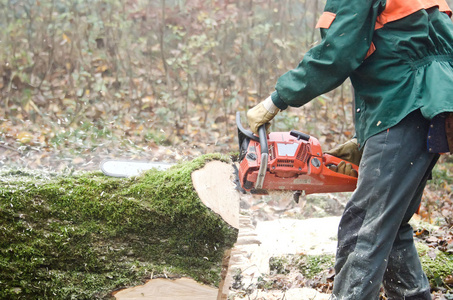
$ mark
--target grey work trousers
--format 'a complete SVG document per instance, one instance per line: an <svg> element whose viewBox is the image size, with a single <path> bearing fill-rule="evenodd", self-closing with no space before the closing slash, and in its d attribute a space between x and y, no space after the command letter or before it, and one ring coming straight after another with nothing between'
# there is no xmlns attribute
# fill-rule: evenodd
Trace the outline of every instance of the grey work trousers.
<svg viewBox="0 0 453 300"><path fill-rule="evenodd" d="M370 300L378 299L381 283L383 284L389 299L396 300L404 299L419 300L431 299L429 283L421 265L413 240L413 230L408 222L419 206L425 185L431 172L440 155L427 152L426 141L429 123L418 110L410 114L397 125L368 139L365 145L359 169L358 185L344 211L338 230L338 246L335 266L336 274L333 291L332 299Z"/></svg>

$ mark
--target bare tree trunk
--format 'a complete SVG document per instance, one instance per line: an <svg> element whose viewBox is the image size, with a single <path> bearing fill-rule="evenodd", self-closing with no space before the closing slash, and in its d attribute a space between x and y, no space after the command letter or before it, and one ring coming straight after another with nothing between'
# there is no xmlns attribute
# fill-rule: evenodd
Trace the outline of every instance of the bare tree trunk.
<svg viewBox="0 0 453 300"><path fill-rule="evenodd" d="M312 45L315 41L315 37L317 30L315 27L316 27L316 25L318 17L318 8L319 0L315 0L314 4L314 8L313 15L314 16L313 21L312 28L311 43Z"/></svg>
<svg viewBox="0 0 453 300"><path fill-rule="evenodd" d="M51 38L50 43L51 41L51 45L46 45L49 49L49 53L47 67L45 72L38 86L38 90L40 90L43 83L48 74L49 73L54 61L55 38L56 29L55 27L56 25L53 19L53 14L55 6L55 0L52 0L52 3L51 8L49 14L49 24L53 25L52 29L53 29L52 33L50 34Z"/></svg>
<svg viewBox="0 0 453 300"><path fill-rule="evenodd" d="M165 56L165 49L164 40L165 34L166 20L165 22L166 16L166 11L165 13L166 7L166 0L161 0L161 16L162 20L161 21L160 34L160 38L159 40L161 57L166 78L167 78L167 84L171 91L171 79L169 73L168 67ZM151 4L152 0L150 0Z"/></svg>

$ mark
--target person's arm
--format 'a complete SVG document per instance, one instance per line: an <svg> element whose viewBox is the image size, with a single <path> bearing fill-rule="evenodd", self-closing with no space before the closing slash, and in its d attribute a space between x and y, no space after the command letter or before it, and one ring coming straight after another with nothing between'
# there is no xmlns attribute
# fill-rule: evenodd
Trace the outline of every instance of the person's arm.
<svg viewBox="0 0 453 300"><path fill-rule="evenodd" d="M298 107L305 104L314 98L339 86L364 60L370 48L376 20L379 11L385 7L385 0L328 0L323 14L318 24L321 29L322 41L306 53L302 60L296 68L287 72L278 79L276 86L276 90L271 96L274 103L279 109L285 109L289 106Z"/></svg>

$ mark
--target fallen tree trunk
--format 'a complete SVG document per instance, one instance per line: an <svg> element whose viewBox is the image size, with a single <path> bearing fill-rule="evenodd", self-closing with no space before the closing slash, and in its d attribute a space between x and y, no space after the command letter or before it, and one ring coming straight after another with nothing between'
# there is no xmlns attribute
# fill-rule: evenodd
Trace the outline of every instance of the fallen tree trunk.
<svg viewBox="0 0 453 300"><path fill-rule="evenodd" d="M222 259L226 250L232 247L237 237L237 229L233 227L235 216L230 217L229 224L201 202L192 184L191 174L211 160L228 160L220 155L207 155L164 171L150 171L142 176L126 179L110 178L98 173L87 173L68 175L29 171L4 171L0 176L0 298L54 299L85 298L107 298L112 290L142 283L144 279L155 277L187 276L205 284L218 285L220 278Z"/></svg>

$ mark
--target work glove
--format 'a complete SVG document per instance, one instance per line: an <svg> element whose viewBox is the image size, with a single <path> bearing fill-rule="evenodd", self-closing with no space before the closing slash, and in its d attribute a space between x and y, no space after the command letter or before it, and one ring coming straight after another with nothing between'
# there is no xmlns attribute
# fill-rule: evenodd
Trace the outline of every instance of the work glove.
<svg viewBox="0 0 453 300"><path fill-rule="evenodd" d="M359 166L362 155L362 151L359 150L359 147L356 138L350 140L343 144L336 147L335 148L325 152L326 153L339 158Z"/></svg>
<svg viewBox="0 0 453 300"><path fill-rule="evenodd" d="M247 113L247 117L250 129L256 134L258 134L258 128L266 123L266 132L270 126L270 121L276 116L279 111L279 108L275 106L270 96L269 97L251 109Z"/></svg>
<svg viewBox="0 0 453 300"><path fill-rule="evenodd" d="M358 178L358 172L354 169L352 167L351 163L348 163L344 161L341 161L337 166L333 165L329 165L328 167L329 169L338 173Z"/></svg>
<svg viewBox="0 0 453 300"><path fill-rule="evenodd" d="M354 138L341 145L338 146L331 150L324 152L338 158L346 160L341 162L336 166L330 166L329 169L339 173L355 177L358 177L358 172L354 169L350 163L356 164L354 165L359 165L361 159L362 153L359 149L357 142L357 139Z"/></svg>

